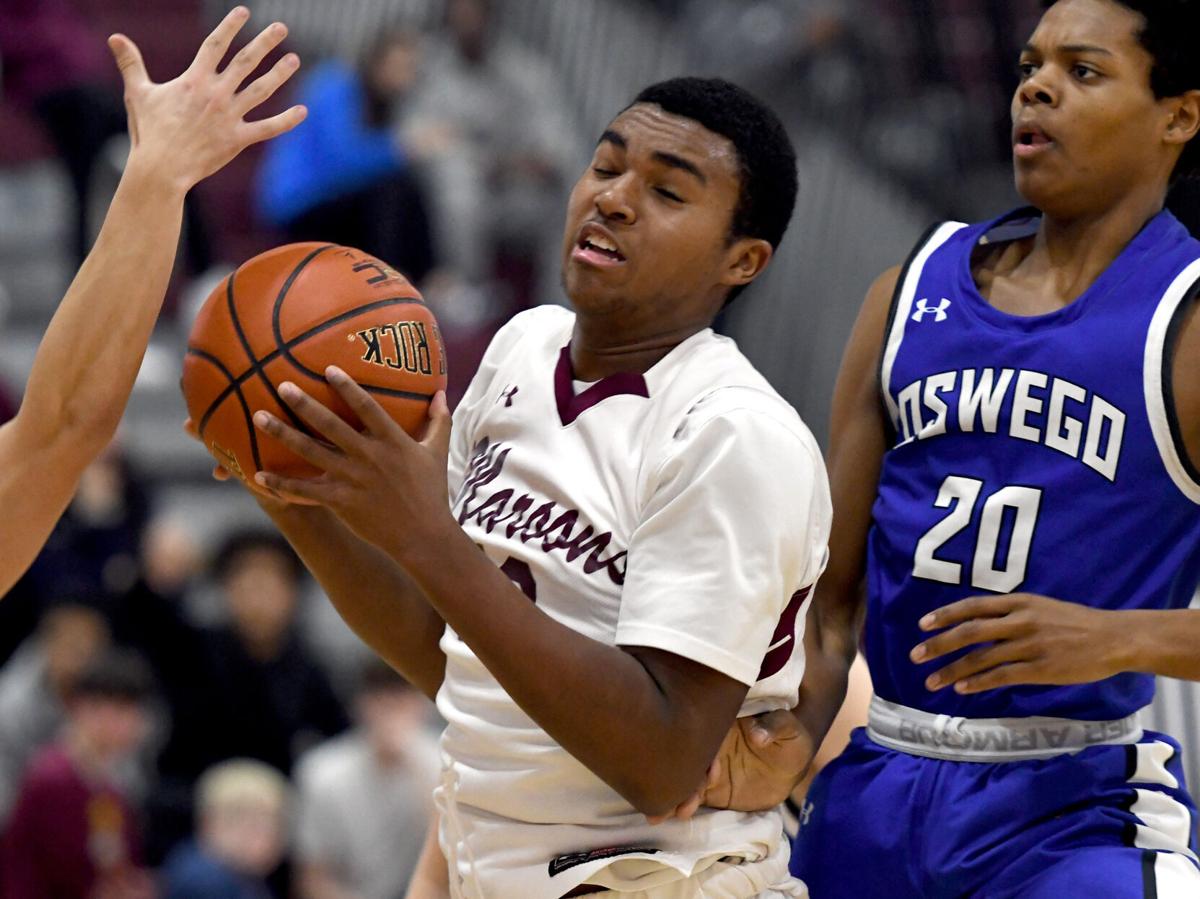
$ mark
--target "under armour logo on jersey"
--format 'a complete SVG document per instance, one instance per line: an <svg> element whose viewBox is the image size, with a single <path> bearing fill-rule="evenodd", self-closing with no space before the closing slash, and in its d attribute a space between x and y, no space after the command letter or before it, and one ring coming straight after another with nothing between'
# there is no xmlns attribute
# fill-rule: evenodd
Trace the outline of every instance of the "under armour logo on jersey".
<svg viewBox="0 0 1200 899"><path fill-rule="evenodd" d="M808 825L815 808L814 804L811 802L804 802L800 809L800 815L801 819L800 824L803 827Z"/></svg>
<svg viewBox="0 0 1200 899"><path fill-rule="evenodd" d="M505 399L505 408L513 406L513 397L519 392L519 387L514 385L510 388L501 392L497 399L497 404L501 399Z"/></svg>
<svg viewBox="0 0 1200 899"><path fill-rule="evenodd" d="M917 302L917 310L912 316L913 321L920 323L926 314L935 314L935 322L940 322L944 321L948 318L947 311L952 305L951 301L943 297L937 307L930 307L928 299L922 299Z"/></svg>

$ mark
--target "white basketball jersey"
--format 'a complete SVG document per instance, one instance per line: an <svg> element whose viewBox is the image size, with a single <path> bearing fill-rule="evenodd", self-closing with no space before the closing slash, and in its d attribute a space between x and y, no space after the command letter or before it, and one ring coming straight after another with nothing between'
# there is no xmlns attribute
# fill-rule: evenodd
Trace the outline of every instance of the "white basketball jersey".
<svg viewBox="0 0 1200 899"><path fill-rule="evenodd" d="M802 643L805 612L826 559L831 510L827 479L818 446L794 410L759 375L731 341L706 330L684 341L644 375L622 373L587 386L574 381L568 349L575 315L548 305L518 315L497 334L455 415L449 471L453 510L464 529L543 612L574 630L609 645L656 647L703 664L749 686L741 715L794 706L804 665ZM443 812L441 840L463 896L554 899L621 860L654 860L667 880L689 875L722 857L766 858L782 838L780 814L702 810L694 820L651 827L621 796L557 744L513 702L465 643L448 628L441 643L448 662L437 705L448 724L442 742L445 769L437 800Z"/></svg>

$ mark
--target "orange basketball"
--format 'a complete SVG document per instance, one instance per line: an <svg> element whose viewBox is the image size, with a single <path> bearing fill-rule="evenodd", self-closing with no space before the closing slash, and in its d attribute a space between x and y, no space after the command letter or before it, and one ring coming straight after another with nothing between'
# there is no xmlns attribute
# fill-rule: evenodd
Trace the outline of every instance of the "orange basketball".
<svg viewBox="0 0 1200 899"><path fill-rule="evenodd" d="M254 474L265 469L296 477L312 477L318 471L252 425L252 414L262 408L302 430L309 431L280 398L277 387L288 379L358 428L362 425L328 385L323 371L335 363L361 384L408 433L415 434L423 425L432 396L446 385L446 358L437 322L418 292L405 277L380 260L358 250L330 244L300 243L282 246L252 258L230 275L206 300L191 330L183 370L182 387L188 411L205 445L222 466L257 491Z"/></svg>

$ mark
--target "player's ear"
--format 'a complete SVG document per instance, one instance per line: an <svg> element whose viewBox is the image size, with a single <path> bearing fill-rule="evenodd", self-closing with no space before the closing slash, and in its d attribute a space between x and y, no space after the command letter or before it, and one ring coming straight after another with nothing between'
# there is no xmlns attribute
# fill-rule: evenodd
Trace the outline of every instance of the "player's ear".
<svg viewBox="0 0 1200 899"><path fill-rule="evenodd" d="M1167 124L1165 139L1168 144L1184 144L1195 138L1200 130L1200 90L1192 90L1171 99L1171 116Z"/></svg>
<svg viewBox="0 0 1200 899"><path fill-rule="evenodd" d="M774 249L768 241L756 238L738 238L731 244L727 253L725 273L721 283L732 288L747 285L757 278L766 267L773 255Z"/></svg>

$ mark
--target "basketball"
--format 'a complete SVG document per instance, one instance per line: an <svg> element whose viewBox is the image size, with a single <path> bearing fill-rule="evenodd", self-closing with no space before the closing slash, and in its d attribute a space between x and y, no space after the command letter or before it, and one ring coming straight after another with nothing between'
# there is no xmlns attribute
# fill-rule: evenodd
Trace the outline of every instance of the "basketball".
<svg viewBox="0 0 1200 899"><path fill-rule="evenodd" d="M358 250L333 244L299 243L276 248L250 259L227 277L206 300L190 332L183 368L182 388L189 414L205 446L223 467L258 492L268 493L253 480L257 471L268 470L294 477L314 477L319 471L253 426L252 414L262 408L307 433L308 429L281 399L277 387L289 379L359 429L362 424L326 382L324 371L331 364L339 366L373 396L409 435L421 431L432 396L447 385L444 347L435 318L409 280L382 261Z"/></svg>

